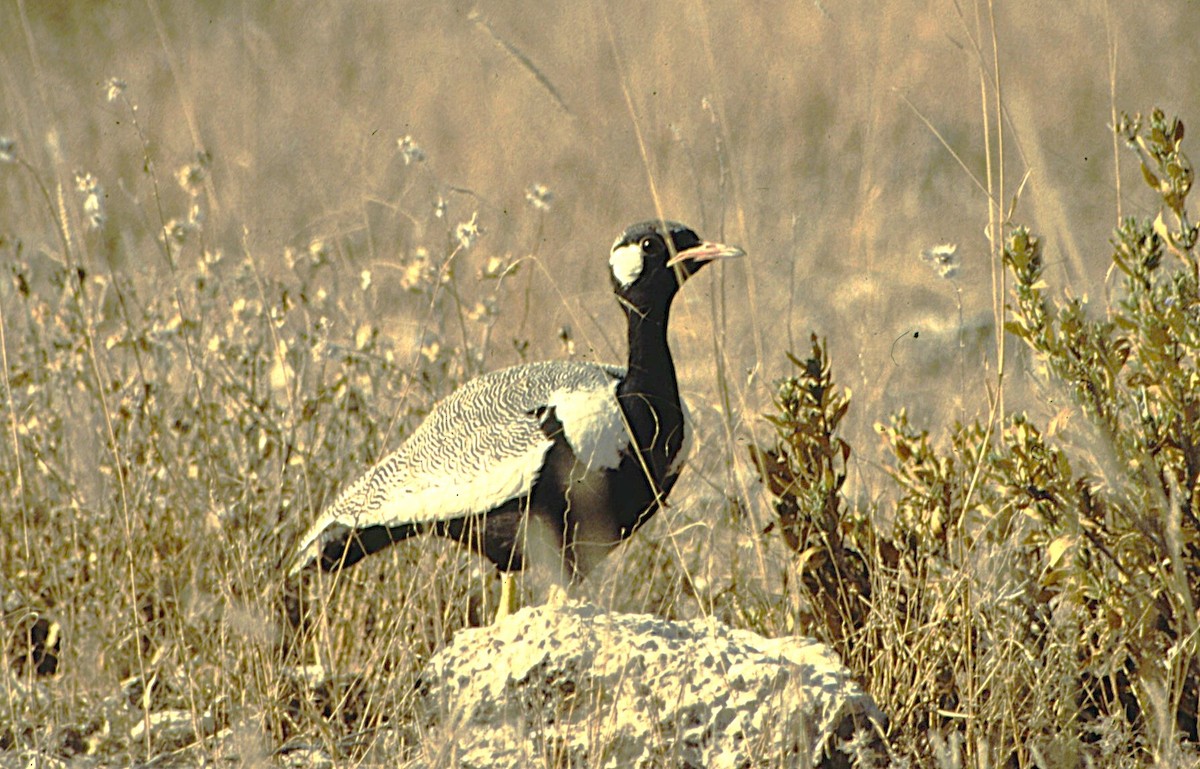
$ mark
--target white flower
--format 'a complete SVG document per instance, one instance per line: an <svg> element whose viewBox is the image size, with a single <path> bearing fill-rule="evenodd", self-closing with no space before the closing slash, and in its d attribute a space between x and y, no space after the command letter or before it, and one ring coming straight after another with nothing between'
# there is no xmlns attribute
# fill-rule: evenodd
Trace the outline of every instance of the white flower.
<svg viewBox="0 0 1200 769"><path fill-rule="evenodd" d="M938 244L921 252L921 259L943 279L952 279L956 277L961 264L961 259L957 254L958 244Z"/></svg>
<svg viewBox="0 0 1200 769"><path fill-rule="evenodd" d="M105 84L107 101L111 102L116 100L127 88L127 83L121 79L111 76Z"/></svg>
<svg viewBox="0 0 1200 769"><path fill-rule="evenodd" d="M182 166L177 172L176 177L181 188L191 196L196 196L201 192L206 173L204 167L196 163L193 163Z"/></svg>
<svg viewBox="0 0 1200 769"><path fill-rule="evenodd" d="M428 251L424 248L418 247L409 259L402 265L399 283L400 287L406 291L420 292L433 283L434 279L433 269L430 263Z"/></svg>
<svg viewBox="0 0 1200 769"><path fill-rule="evenodd" d="M471 248L483 231L477 224L477 212L472 215L469 222L462 223L458 224L455 230L455 237L464 250Z"/></svg>
<svg viewBox="0 0 1200 769"><path fill-rule="evenodd" d="M223 258L223 253L220 249L213 250L205 249L202 253L202 257L199 265L202 273L209 274L212 270Z"/></svg>
<svg viewBox="0 0 1200 769"><path fill-rule="evenodd" d="M183 245L195 228L194 224L188 221L173 218L167 222L163 229L162 236L164 240L177 246Z"/></svg>
<svg viewBox="0 0 1200 769"><path fill-rule="evenodd" d="M362 323L357 328L355 334L355 349L359 351L365 350L376 335L375 328L369 323Z"/></svg>
<svg viewBox="0 0 1200 769"><path fill-rule="evenodd" d="M101 228L106 220L106 216L103 205L104 192L98 181L92 174L83 172L75 172L75 185L77 190L84 195L82 209L85 216L87 228L92 231Z"/></svg>
<svg viewBox="0 0 1200 769"><path fill-rule="evenodd" d="M100 198L97 194L93 193L86 196L83 205L83 209L87 222L88 229L93 230L101 228L106 220L102 205Z"/></svg>
<svg viewBox="0 0 1200 769"><path fill-rule="evenodd" d="M535 209L543 211L548 211L555 195L543 184L536 183L529 188L525 194L526 199Z"/></svg>
<svg viewBox="0 0 1200 769"><path fill-rule="evenodd" d="M99 190L99 184L95 177L89 173L77 171L75 174L75 184L77 191L87 194L93 193Z"/></svg>
<svg viewBox="0 0 1200 769"><path fill-rule="evenodd" d="M397 141L398 148L404 159L405 165L409 165L415 162L423 162L426 158L426 154L416 142L411 135L406 135Z"/></svg>
<svg viewBox="0 0 1200 769"><path fill-rule="evenodd" d="M308 245L308 254L316 265L324 264L328 259L330 252L330 248L327 242L323 238L317 237L310 241Z"/></svg>
<svg viewBox="0 0 1200 769"><path fill-rule="evenodd" d="M497 256L490 257L480 273L482 278L493 279L499 278L506 270L508 266L503 259Z"/></svg>

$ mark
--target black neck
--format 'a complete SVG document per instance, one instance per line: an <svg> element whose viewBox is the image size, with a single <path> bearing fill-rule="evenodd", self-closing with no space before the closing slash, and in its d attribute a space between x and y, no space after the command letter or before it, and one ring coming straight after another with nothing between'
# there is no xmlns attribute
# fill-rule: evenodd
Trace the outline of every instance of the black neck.
<svg viewBox="0 0 1200 769"><path fill-rule="evenodd" d="M627 420L645 470L649 471L656 495L664 492L663 482L667 475L667 468L680 450L683 438L683 416L675 370L666 335L669 305L643 314L627 306L629 356L626 376L617 389L618 400Z"/></svg>

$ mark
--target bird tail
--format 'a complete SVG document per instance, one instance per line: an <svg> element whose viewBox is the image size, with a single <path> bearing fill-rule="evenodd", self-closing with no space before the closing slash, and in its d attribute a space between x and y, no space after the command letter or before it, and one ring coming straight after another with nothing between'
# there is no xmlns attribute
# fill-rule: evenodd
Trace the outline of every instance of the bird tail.
<svg viewBox="0 0 1200 769"><path fill-rule="evenodd" d="M397 526L375 525L358 528L335 522L329 525L312 529L299 548L297 556L288 571L288 576L294 578L315 565L325 572L335 571L355 564L367 556L410 537L419 532L419 527L414 524L402 524Z"/></svg>

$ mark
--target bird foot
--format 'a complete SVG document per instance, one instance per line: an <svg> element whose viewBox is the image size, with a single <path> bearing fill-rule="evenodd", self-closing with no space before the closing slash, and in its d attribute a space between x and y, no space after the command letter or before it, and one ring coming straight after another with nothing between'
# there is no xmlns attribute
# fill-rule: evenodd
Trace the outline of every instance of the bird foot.
<svg viewBox="0 0 1200 769"><path fill-rule="evenodd" d="M493 624L497 624L506 617L516 613L519 607L519 601L516 583L516 575L508 572L501 572L501 593L499 607Z"/></svg>
<svg viewBox="0 0 1200 769"><path fill-rule="evenodd" d="M565 586L555 583L550 585L547 596L547 606L551 608L560 608L568 603L569 596Z"/></svg>

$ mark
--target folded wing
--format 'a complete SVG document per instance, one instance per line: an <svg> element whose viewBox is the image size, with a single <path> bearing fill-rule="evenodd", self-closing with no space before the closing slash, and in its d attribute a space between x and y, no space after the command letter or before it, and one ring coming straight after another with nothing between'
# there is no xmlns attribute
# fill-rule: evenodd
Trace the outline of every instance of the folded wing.
<svg viewBox="0 0 1200 769"><path fill-rule="evenodd" d="M589 470L615 466L629 441L614 390L624 373L623 369L581 362L553 361L510 367L475 378L438 404L405 442L350 485L324 511L302 539L291 573L298 573L318 559L326 543L368 529L426 525L485 513L530 493L555 438L546 428L547 415L553 413L578 461Z"/></svg>

